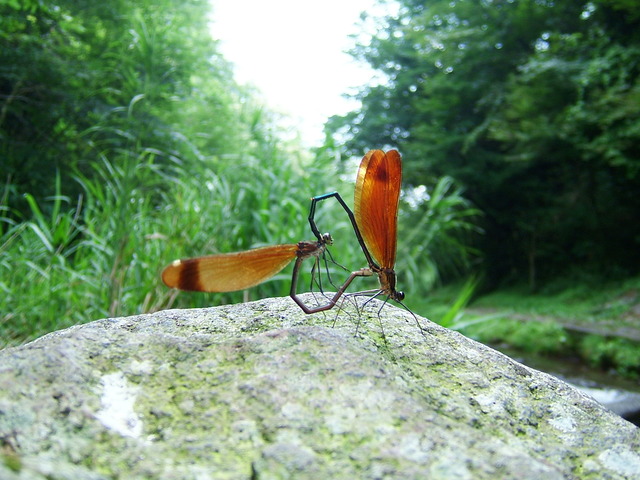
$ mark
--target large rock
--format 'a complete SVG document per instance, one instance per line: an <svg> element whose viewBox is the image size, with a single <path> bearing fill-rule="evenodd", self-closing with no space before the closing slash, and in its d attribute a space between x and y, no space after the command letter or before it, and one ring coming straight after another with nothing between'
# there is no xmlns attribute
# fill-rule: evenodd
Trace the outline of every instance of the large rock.
<svg viewBox="0 0 640 480"><path fill-rule="evenodd" d="M470 479L624 479L640 478L640 430L565 383L524 366L491 349L420 318L424 331L420 331L410 313L387 305L378 319L379 304L371 301L363 314L345 311L305 316L289 298L197 310L173 310L131 317L102 320L50 334L24 346L0 351L0 479L101 479L126 478L195 479L250 479L302 478L325 479L387 478Z"/></svg>

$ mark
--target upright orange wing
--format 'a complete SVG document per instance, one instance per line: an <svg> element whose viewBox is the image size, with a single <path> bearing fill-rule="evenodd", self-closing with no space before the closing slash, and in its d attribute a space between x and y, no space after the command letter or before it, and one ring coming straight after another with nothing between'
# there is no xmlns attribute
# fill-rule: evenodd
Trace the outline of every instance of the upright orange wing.
<svg viewBox="0 0 640 480"><path fill-rule="evenodd" d="M368 250L382 268L393 268L395 264L397 239L397 216L402 173L401 155L395 150L390 150L386 154L380 150L372 150L365 155L360 165L357 176L355 188L354 209L355 219Z"/></svg>
<svg viewBox="0 0 640 480"><path fill-rule="evenodd" d="M256 285L265 281L280 271L296 257L298 245L294 244L283 244L285 245L268 246L240 252L214 255L182 260L176 260L166 267L162 273L162 280L168 287L191 291L214 292L227 292L245 289Z"/></svg>

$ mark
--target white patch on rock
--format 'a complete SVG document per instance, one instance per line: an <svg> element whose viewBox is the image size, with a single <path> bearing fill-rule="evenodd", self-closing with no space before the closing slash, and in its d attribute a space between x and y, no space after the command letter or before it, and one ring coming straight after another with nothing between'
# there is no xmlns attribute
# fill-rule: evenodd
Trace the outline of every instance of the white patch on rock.
<svg viewBox="0 0 640 480"><path fill-rule="evenodd" d="M574 417L571 415L569 410L563 406L559 405L554 405L550 407L550 412L552 416L548 421L551 426L560 431L564 433L570 433L575 431L577 423Z"/></svg>
<svg viewBox="0 0 640 480"><path fill-rule="evenodd" d="M103 376L101 380L101 409L96 413L95 417L106 427L118 433L123 436L137 438L141 436L143 423L134 410L134 404L140 388L128 384L127 380L121 372L108 374Z"/></svg>
<svg viewBox="0 0 640 480"><path fill-rule="evenodd" d="M639 455L628 448L618 447L619 448L610 449L603 452L597 457L603 465L607 468L629 478L640 472L640 455Z"/></svg>

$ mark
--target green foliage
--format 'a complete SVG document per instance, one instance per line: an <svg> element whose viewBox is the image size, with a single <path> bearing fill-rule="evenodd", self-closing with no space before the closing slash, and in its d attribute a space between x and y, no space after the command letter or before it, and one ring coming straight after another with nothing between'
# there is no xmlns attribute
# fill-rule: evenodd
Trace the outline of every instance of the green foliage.
<svg viewBox="0 0 640 480"><path fill-rule="evenodd" d="M183 151L183 115L193 111L196 105L201 113L208 106L211 119L195 127L204 129L203 139L219 148L226 141L237 142L240 122L234 105L243 95L231 81L229 67L216 51L208 33L207 16L210 5L201 1L176 2L168 0L162 4L155 2L108 2L59 2L55 5L45 2L4 5L0 30L0 98L2 102L0 110L0 178L14 186L8 200L17 213L30 212L20 193L29 191L40 200L53 192L51 181L57 170L63 175L63 194L74 196L81 192L70 176L77 168L90 175L94 157L105 156L115 161L121 151L132 151L134 156L144 148L153 148L164 163L191 153Z"/></svg>
<svg viewBox="0 0 640 480"><path fill-rule="evenodd" d="M636 378L640 377L640 350L637 343L627 340L619 338L604 339L601 337L593 335L587 335L580 343L578 348L582 357L588 359L592 366L604 369L614 368L620 373L628 377Z"/></svg>
<svg viewBox="0 0 640 480"><path fill-rule="evenodd" d="M606 370L614 370L626 377L637 377L640 371L640 359L637 339L640 331L640 318L637 313L640 302L640 277L635 277L622 282L618 281L605 283L599 278L569 277L558 279L536 294L527 293L526 289L516 287L486 294L474 300L471 306L466 308L463 316L453 327L482 341L498 345L509 344L521 351L546 352L565 357L578 357L591 366ZM439 301L448 307L452 302L450 296ZM436 290L434 297L441 298L441 294Z"/></svg>
<svg viewBox="0 0 640 480"><path fill-rule="evenodd" d="M53 213L49 216L45 215L33 197L28 196L27 201L32 210L32 220L16 223L6 216L0 218L3 234L0 238L0 310L3 314L0 318L0 336L3 342L12 343L33 331L50 331L58 326L58 316L65 316L67 322L76 323L84 312L75 309L81 304L78 291L72 287L83 281L83 274L73 268L73 258L77 249L76 240L79 234L78 218L81 207L80 203L74 208L68 208L69 199L59 194L60 183L56 182L57 194L50 199ZM3 203L2 212L8 212L8 207Z"/></svg>
<svg viewBox="0 0 640 480"><path fill-rule="evenodd" d="M0 156L0 172L4 186L0 199L0 312L0 338L8 345L89 319L146 312L170 306L202 306L270 295L288 294L290 269L250 291L224 294L176 293L160 283L160 270L173 259L242 250L266 244L291 243L311 239L306 220L310 197L337 189L349 199L353 185L340 182L330 168L328 151L307 159L298 146L281 142L274 115L257 102L255 94L234 84L230 69L208 36L208 3L196 0L185 3L123 2L4 3L0 37L4 47L0 53ZM438 279L464 267L472 254L464 245L464 235L473 230L467 220L477 214L450 179L443 179L425 199L408 199L401 217L402 232L410 242L402 245L404 281L416 299ZM347 218L335 202L323 202L316 213L320 229L331 232L335 243L330 249L338 262L352 270L365 266ZM375 287L375 279L357 279L355 289ZM346 274L337 267L330 267L338 284ZM306 272L300 282L302 289L311 284ZM456 252L456 260L448 260L445 252Z"/></svg>
<svg viewBox="0 0 640 480"><path fill-rule="evenodd" d="M234 84L230 68L210 39L207 1L169 2L121 2L3 3L0 30L0 152L3 189L0 195L0 330L1 345L14 344L52 330L96 318L147 312L170 306L201 306L241 300L243 293L211 295L172 292L159 281L162 268L175 258L235 251L266 244L291 243L311 239L306 219L310 196L344 187L329 172L327 159L308 160L297 145L283 143L272 113L264 108L253 93ZM354 264L357 252L346 221L327 223L336 242L335 259L346 265ZM256 288L252 296L288 294L287 269L274 280ZM318 218L325 218L331 206L322 206ZM308 286L311 280L307 274L299 284Z"/></svg>
<svg viewBox="0 0 640 480"><path fill-rule="evenodd" d="M499 342L504 342L521 351L538 354L554 354L565 353L571 347L570 338L562 327L554 322L538 322L534 321L524 324L519 321L510 319L508 315L498 318L494 316L485 318L480 322L469 322L462 332L485 343L495 344Z"/></svg>
<svg viewBox="0 0 640 480"><path fill-rule="evenodd" d="M386 77L386 81L363 88L358 97L364 102L361 110L331 120L328 126L329 137L348 138L346 152L351 155L377 144L395 145L404 153L406 176L416 185L432 185L435 178L447 174L465 189L466 196L484 213L481 224L486 234L477 245L485 257L484 276L491 286L505 280L527 278L530 289L535 290L541 282L577 265L608 275L634 274L640 264L640 224L634 221L640 210L639 150L640 138L639 79L640 53L639 18L630 2L604 0L588 3L523 1L513 2L431 1L401 0L399 16L380 19L376 35L356 47L353 55L368 62Z"/></svg>
<svg viewBox="0 0 640 480"><path fill-rule="evenodd" d="M461 321L464 315L464 310L465 308L471 300L479 283L478 279L471 277L464 284L453 303L443 316L439 318L438 323L446 328L460 329Z"/></svg>
<svg viewBox="0 0 640 480"><path fill-rule="evenodd" d="M491 314L472 318L466 318L455 327L465 334L485 343L496 345L507 345L521 352L539 355L554 355L560 357L578 357L592 367L607 371L615 371L626 378L638 378L640 374L640 350L637 342L628 339L604 337L600 335L586 335L565 330L560 323L551 321L530 321L526 322L510 319L508 315Z"/></svg>
<svg viewBox="0 0 640 480"><path fill-rule="evenodd" d="M423 202L411 202L411 190L405 195L407 202L400 213L400 231L399 240L398 271L407 273L403 277L412 289L419 291L428 291L439 282L456 277L466 270L477 254L471 246L474 235L480 232L473 222L480 214L479 210L473 208L468 200L464 198L462 189L456 185L451 177L442 177L430 192L427 188L428 199Z"/></svg>
<svg viewBox="0 0 640 480"><path fill-rule="evenodd" d="M399 287L407 291L407 305L424 305L425 294L436 284L461 277L476 264L480 251L486 256L489 273L533 271L542 260L611 259L614 253L633 267L637 204L638 47L625 2L592 2L595 9L583 20L581 6L534 2L403 2L400 18L388 20L386 31L356 53L387 74L389 82L362 91L363 109L329 123L334 136L311 160L294 144L284 144L272 113L259 102L254 93L233 83L231 69L210 39L207 21L209 5L201 0L153 2L0 2L0 207L0 337L4 346L89 319L154 311L161 308L204 306L288 293L290 268L251 291L222 294L180 293L168 290L158 278L162 268L174 259L311 239L306 219L311 196L335 190L351 199L353 185L341 181L329 162L336 154L360 156L364 150L394 145L404 154L405 183L399 218L398 261ZM330 250L337 261L351 270L365 266L347 218L335 201L321 204L317 219L321 231L330 231L336 243ZM460 318L461 309L475 292L476 283L468 283L441 316L450 325L489 328L491 317L477 321ZM528 335L504 330L518 344L545 337L534 349L551 352L564 342L561 332L546 324ZM374 288L376 279L357 279L354 289ZM346 150L335 145L339 131L350 137ZM352 180L356 172L343 166L342 175ZM624 26L629 36L613 35ZM484 227L486 241L476 240ZM307 273L299 285L311 284ZM338 278L345 273L331 267Z"/></svg>
<svg viewBox="0 0 640 480"><path fill-rule="evenodd" d="M178 293L165 288L159 278L160 270L175 258L241 250L266 244L293 243L311 237L306 220L310 196L329 190L327 183L334 181L323 172L327 165L301 163L282 153L273 157L238 156L232 163L215 157L202 162L198 171L175 165L170 170L156 163L154 152L143 152L139 158L119 158L116 163L103 159L91 176L76 174L84 192L75 206L71 206L68 198L58 194L46 201L50 215L29 195L28 202L33 208L32 219L16 223L7 216L2 217L3 234L0 238L0 311L5 312L0 319L0 338L10 345L38 334L96 318L141 313L171 306L202 306L242 300L242 292L227 294ZM358 254L355 242L350 241L348 226L346 221L335 224L332 233L337 242L333 254L342 264L354 264ZM290 268L271 281L257 287L252 293L257 297L288 294L290 272ZM300 285L305 289L310 281L307 275ZM271 168L263 168L266 160ZM10 208L3 204L3 212Z"/></svg>

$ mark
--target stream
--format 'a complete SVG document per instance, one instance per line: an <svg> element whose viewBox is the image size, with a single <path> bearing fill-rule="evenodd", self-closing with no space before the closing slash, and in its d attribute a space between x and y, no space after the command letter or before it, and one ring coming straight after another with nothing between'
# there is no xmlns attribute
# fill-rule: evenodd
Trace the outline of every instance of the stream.
<svg viewBox="0 0 640 480"><path fill-rule="evenodd" d="M491 345L491 347L528 366L555 376L586 393L610 410L636 425L640 426L640 382L624 378L614 373L609 373L591 368L575 359L545 357L529 354L514 350L504 345Z"/></svg>

